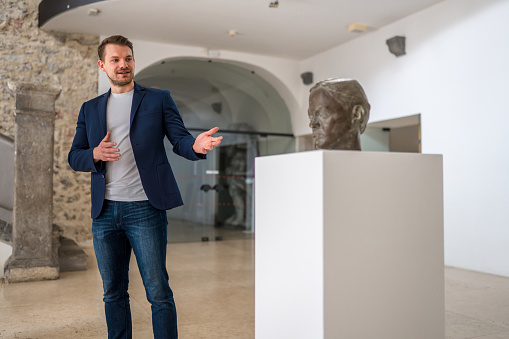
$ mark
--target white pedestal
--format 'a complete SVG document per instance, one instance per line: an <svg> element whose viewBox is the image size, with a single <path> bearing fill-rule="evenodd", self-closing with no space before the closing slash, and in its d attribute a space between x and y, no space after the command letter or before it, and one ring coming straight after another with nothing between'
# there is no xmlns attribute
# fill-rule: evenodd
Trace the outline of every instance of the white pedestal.
<svg viewBox="0 0 509 339"><path fill-rule="evenodd" d="M445 335L444 315L443 202L442 156L402 153L379 153L320 150L316 151L256 158L255 207L256 232L255 253L255 338L260 339L315 339L319 338L336 339L443 339Z"/></svg>

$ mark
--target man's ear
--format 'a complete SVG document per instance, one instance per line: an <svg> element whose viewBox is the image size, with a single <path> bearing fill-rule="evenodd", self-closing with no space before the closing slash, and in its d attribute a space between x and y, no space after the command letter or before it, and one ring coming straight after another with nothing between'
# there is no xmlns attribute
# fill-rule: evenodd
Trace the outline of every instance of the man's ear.
<svg viewBox="0 0 509 339"><path fill-rule="evenodd" d="M98 61L98 65L101 70L104 71L105 71L104 67L104 63L103 61L99 59Z"/></svg>
<svg viewBox="0 0 509 339"><path fill-rule="evenodd" d="M351 119L352 125L356 125L360 127L361 127L365 117L365 110L363 106L359 105L355 105L353 108L352 113L352 121ZM361 133L363 132L362 130Z"/></svg>

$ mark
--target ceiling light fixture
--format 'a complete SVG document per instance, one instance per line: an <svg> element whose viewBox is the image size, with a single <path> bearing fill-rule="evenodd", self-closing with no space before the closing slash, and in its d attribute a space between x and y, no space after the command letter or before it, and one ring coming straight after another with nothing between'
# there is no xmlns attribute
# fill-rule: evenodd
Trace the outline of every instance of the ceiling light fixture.
<svg viewBox="0 0 509 339"><path fill-rule="evenodd" d="M278 8L279 2L280 1L276 0L271 2L270 1L269 8Z"/></svg>
<svg viewBox="0 0 509 339"><path fill-rule="evenodd" d="M366 31L367 30L367 26L363 24L357 23L353 23L348 26L348 30L349 32L358 33L362 33Z"/></svg>
<svg viewBox="0 0 509 339"><path fill-rule="evenodd" d="M209 57L213 57L218 58L220 56L220 52L219 50L211 49L207 49L207 54Z"/></svg>
<svg viewBox="0 0 509 339"><path fill-rule="evenodd" d="M100 10L95 8L90 8L88 11L88 15L91 16L97 16L100 12Z"/></svg>
<svg viewBox="0 0 509 339"><path fill-rule="evenodd" d="M230 37L235 37L237 35L237 31L235 29L231 29L228 33Z"/></svg>

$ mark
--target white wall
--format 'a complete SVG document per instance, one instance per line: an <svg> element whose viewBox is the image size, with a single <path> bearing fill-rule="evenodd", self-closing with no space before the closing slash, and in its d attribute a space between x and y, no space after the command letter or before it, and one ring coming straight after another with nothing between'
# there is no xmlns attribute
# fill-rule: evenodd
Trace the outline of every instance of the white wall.
<svg viewBox="0 0 509 339"><path fill-rule="evenodd" d="M448 0L302 62L300 71L313 71L316 81L331 77L350 77L359 80L366 92L372 107L371 121L385 120L418 113L422 113L422 152L444 154L445 240L445 263L450 265L509 277L509 153L506 140L509 132L509 110L507 100L509 93L509 0ZM407 55L397 58L388 52L385 40L396 35L406 36ZM309 133L305 116L307 93L303 92L301 100L303 110L299 118L293 119L301 124L293 127L297 134Z"/></svg>

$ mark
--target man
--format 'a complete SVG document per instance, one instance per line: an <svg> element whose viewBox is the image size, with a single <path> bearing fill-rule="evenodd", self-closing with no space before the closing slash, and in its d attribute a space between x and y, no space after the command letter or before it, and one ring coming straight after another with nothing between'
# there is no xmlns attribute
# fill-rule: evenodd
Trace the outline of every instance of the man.
<svg viewBox="0 0 509 339"><path fill-rule="evenodd" d="M166 210L183 204L173 173L165 152L163 141L166 136L173 146L174 152L190 160L204 159L207 152L220 144L222 137L212 137L217 127L201 134L195 140L185 128L175 104L168 91L142 87L133 81L135 63L132 44L126 37L112 36L103 40L98 49L98 67L108 75L111 90L83 104L78 117L76 132L68 158L70 166L76 171L91 172L92 224L93 242L99 269L103 280L105 311L109 338L132 338L132 330L128 291L128 273L131 250L134 251L146 291L147 299L151 303L154 338L177 338L177 327L176 310L172 292L169 286L166 268L166 248L167 226Z"/></svg>
<svg viewBox="0 0 509 339"><path fill-rule="evenodd" d="M316 149L361 150L360 135L365 131L369 117L370 106L364 91L361 86L356 80L346 79L328 79L318 83L310 89L309 106L308 112Z"/></svg>

